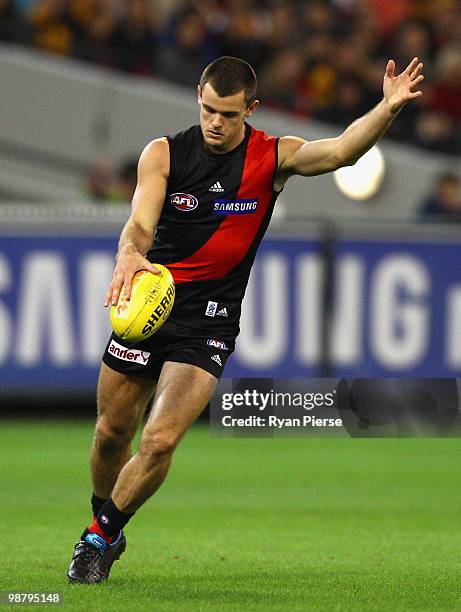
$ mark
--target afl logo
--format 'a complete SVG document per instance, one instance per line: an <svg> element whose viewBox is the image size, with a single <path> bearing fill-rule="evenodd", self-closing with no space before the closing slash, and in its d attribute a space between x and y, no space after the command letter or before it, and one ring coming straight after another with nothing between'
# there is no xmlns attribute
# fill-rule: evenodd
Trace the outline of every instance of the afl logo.
<svg viewBox="0 0 461 612"><path fill-rule="evenodd" d="M170 200L173 205L176 208L181 211L186 211L188 212L194 210L198 205L198 201L196 197L192 195L183 193L175 193L170 196Z"/></svg>

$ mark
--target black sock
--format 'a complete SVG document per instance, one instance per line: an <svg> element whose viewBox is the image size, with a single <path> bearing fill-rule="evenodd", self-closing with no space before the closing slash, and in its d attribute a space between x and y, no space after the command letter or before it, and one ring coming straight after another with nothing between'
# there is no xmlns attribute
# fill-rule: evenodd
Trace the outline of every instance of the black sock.
<svg viewBox="0 0 461 612"><path fill-rule="evenodd" d="M135 513L126 513L119 510L115 505L111 497L102 506L97 516L97 522L101 530L110 537L118 536L118 534L128 522Z"/></svg>
<svg viewBox="0 0 461 612"><path fill-rule="evenodd" d="M94 517L95 516L97 516L100 510L104 504L107 500L107 499L102 498L98 497L95 493L93 493L91 499L91 504Z"/></svg>

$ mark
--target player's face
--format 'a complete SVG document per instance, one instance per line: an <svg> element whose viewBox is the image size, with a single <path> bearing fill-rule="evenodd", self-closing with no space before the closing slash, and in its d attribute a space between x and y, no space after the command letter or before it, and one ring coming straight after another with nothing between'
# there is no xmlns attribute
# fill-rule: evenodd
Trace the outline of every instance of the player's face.
<svg viewBox="0 0 461 612"><path fill-rule="evenodd" d="M198 87L198 100L200 107L200 122L205 144L212 150L224 152L237 146L244 137L244 119L251 116L258 105L258 101L253 102L249 107L246 103L243 90L231 96L221 97L216 93L210 84L206 83L203 88Z"/></svg>

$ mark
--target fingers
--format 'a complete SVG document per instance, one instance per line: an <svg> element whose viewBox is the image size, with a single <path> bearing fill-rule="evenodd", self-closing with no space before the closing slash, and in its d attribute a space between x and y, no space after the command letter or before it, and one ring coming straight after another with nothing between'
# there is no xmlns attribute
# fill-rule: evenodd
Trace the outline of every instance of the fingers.
<svg viewBox="0 0 461 612"><path fill-rule="evenodd" d="M423 63L419 63L410 75L410 79L413 81L415 79L421 74L423 67Z"/></svg>
<svg viewBox="0 0 461 612"><path fill-rule="evenodd" d="M108 289L105 296L104 301L104 307L107 307L109 304L111 300L112 292L112 284L111 284Z"/></svg>
<svg viewBox="0 0 461 612"><path fill-rule="evenodd" d="M110 304L112 305L116 305L122 288L124 284L124 277L118 273L114 272L114 276L106 294L104 302L104 306L106 307ZM131 286L131 284L127 286Z"/></svg>
<svg viewBox="0 0 461 612"><path fill-rule="evenodd" d="M418 89L415 92L415 88L417 88L420 82L421 83L424 79L424 75L419 75L415 80L411 82L410 87L409 99L413 99L419 97L422 95L422 91Z"/></svg>
<svg viewBox="0 0 461 612"><path fill-rule="evenodd" d="M123 295L126 300L129 301L131 297L132 290L133 278L136 272L140 270L146 270L151 272L157 275L161 274L161 270L153 265L146 258L144 265L137 267L137 269L133 271L126 271L123 282ZM118 299L119 291L116 297L115 302L116 304ZM111 302L114 304L114 301Z"/></svg>
<svg viewBox="0 0 461 612"><path fill-rule="evenodd" d="M142 256L139 259L130 261L132 262L127 266L126 261L124 265L117 265L114 272L112 280L105 297L104 304L105 308L109 305L116 305L123 290L123 297L128 301L130 301L133 278L135 274L138 270L147 270L157 275L161 275L161 270Z"/></svg>
<svg viewBox="0 0 461 612"><path fill-rule="evenodd" d="M154 265L149 262L147 262L147 264L144 269L145 269L157 275L159 275L161 274L161 270Z"/></svg>
<svg viewBox="0 0 461 612"><path fill-rule="evenodd" d="M424 80L424 75L420 74L415 78L415 79L411 81L410 86L410 99L413 99L421 96L423 92L419 89L415 91L415 87L416 89L420 83Z"/></svg>
<svg viewBox="0 0 461 612"><path fill-rule="evenodd" d="M395 64L394 60L389 60L386 67L386 76L391 77L395 76L394 75L395 68Z"/></svg>
<svg viewBox="0 0 461 612"><path fill-rule="evenodd" d="M407 74L411 75L412 73L418 65L419 61L419 60L416 56L410 63L407 67L404 72Z"/></svg>
<svg viewBox="0 0 461 612"><path fill-rule="evenodd" d="M126 272L124 277L123 286L123 296L125 300L129 301L131 297L131 292L134 273L132 272ZM115 300L115 303L117 303L117 300ZM117 298L118 300L118 295Z"/></svg>
<svg viewBox="0 0 461 612"><path fill-rule="evenodd" d="M410 63L405 70L403 74L408 74L411 80L415 79L421 74L423 67L423 63L418 61L420 60L416 56ZM389 60L386 67L386 76L391 77L395 76L395 64L394 60Z"/></svg>

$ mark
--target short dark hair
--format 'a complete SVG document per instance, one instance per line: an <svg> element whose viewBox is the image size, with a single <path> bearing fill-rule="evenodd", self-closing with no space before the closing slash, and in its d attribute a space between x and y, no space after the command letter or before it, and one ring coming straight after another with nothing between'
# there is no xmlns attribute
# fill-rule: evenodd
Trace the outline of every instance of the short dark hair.
<svg viewBox="0 0 461 612"><path fill-rule="evenodd" d="M209 83L220 97L234 95L243 89L247 106L256 99L257 81L256 75L251 65L239 58L228 56L222 56L215 60L206 67L200 79L200 86L202 90L206 83Z"/></svg>

